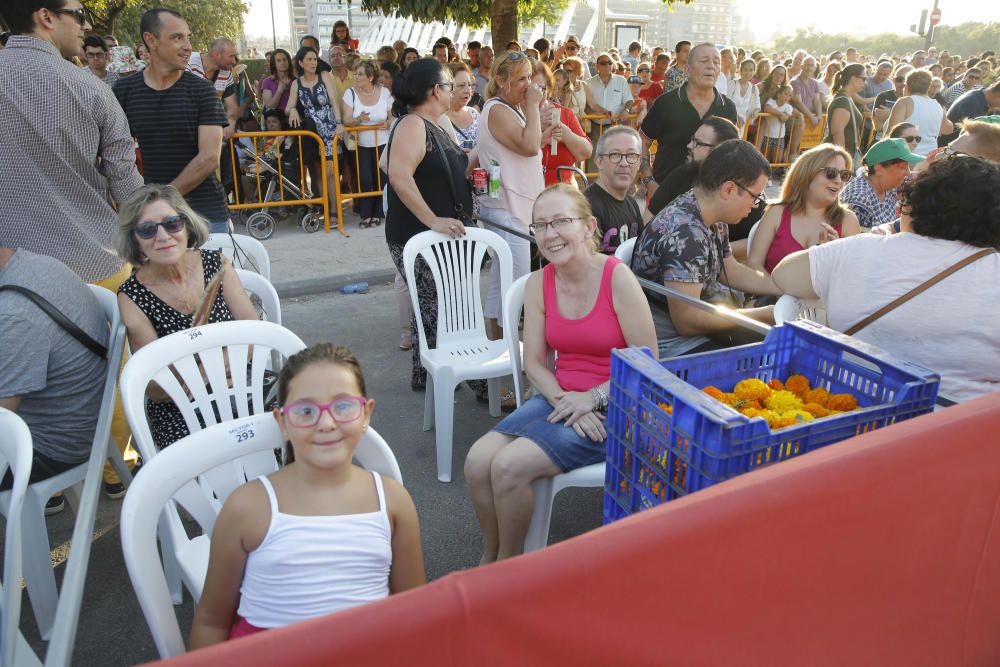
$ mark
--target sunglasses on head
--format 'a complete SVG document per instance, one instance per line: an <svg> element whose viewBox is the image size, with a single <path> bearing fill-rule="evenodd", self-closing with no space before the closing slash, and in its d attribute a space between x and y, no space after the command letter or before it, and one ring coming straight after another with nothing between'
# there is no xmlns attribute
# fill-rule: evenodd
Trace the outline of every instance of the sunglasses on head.
<svg viewBox="0 0 1000 667"><path fill-rule="evenodd" d="M518 61L528 57L527 54L521 51L508 51L506 57L506 59L510 61Z"/></svg>
<svg viewBox="0 0 1000 667"><path fill-rule="evenodd" d="M826 167L819 170L828 180L834 180L839 177L841 181L846 182L851 180L854 174L849 170L839 170L833 167Z"/></svg>
<svg viewBox="0 0 1000 667"><path fill-rule="evenodd" d="M161 222L149 221L142 221L135 224L133 229L137 237L146 240L154 238L158 232L158 228L162 226L167 233L176 233L181 231L185 227L186 221L186 217L179 215L175 215L164 218Z"/></svg>

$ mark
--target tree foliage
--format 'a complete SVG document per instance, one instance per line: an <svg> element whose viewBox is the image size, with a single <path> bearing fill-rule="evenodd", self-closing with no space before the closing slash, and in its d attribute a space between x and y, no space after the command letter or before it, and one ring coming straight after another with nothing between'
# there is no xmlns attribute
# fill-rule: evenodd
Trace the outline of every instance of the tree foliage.
<svg viewBox="0 0 1000 667"><path fill-rule="evenodd" d="M887 33L864 37L858 37L846 33L828 34L809 29L796 29L794 36L776 36L771 40L775 50L791 52L799 48L822 54L853 46L863 53L878 55L883 53L902 54L925 48L925 38L918 35ZM970 23L953 26L940 26L933 44L939 49L946 49L953 53L969 55L991 49L995 50L1000 42L1000 23Z"/></svg>
<svg viewBox="0 0 1000 667"><path fill-rule="evenodd" d="M243 38L243 19L248 7L244 0L171 0L167 2L160 0L93 0L87 4L93 11L96 21L94 32L100 34L113 34L124 44L135 46L141 42L139 31L139 20L143 13L151 8L165 6L178 12L184 17L192 33L192 44L196 50L205 50L215 37L225 36L235 40Z"/></svg>

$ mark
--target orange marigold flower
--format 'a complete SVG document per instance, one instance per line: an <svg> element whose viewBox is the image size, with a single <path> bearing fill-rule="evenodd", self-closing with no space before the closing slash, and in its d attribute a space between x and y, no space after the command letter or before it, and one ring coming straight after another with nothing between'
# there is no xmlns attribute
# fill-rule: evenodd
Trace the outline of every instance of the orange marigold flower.
<svg viewBox="0 0 1000 667"><path fill-rule="evenodd" d="M763 409L763 406L760 400L740 400L734 407L741 412L752 409L759 410Z"/></svg>
<svg viewBox="0 0 1000 667"><path fill-rule="evenodd" d="M802 394L802 399L804 403L812 403L825 407L830 395L826 389L820 388L816 388L808 390Z"/></svg>
<svg viewBox="0 0 1000 667"><path fill-rule="evenodd" d="M766 398L771 392L770 388L761 380L752 378L741 381L734 386L733 393L739 398L745 400L760 400Z"/></svg>
<svg viewBox="0 0 1000 667"><path fill-rule="evenodd" d="M785 383L785 389L800 397L802 397L804 393L810 389L810 384L808 379L802 375L793 375L788 377Z"/></svg>
<svg viewBox="0 0 1000 667"><path fill-rule="evenodd" d="M702 392L705 393L714 398L721 401L723 393L721 390L714 386L710 385L702 389Z"/></svg>
<svg viewBox="0 0 1000 667"><path fill-rule="evenodd" d="M835 394L831 395L827 402L826 407L831 410L846 411L851 411L858 408L857 400L853 395L845 393L843 394Z"/></svg>
<svg viewBox="0 0 1000 667"><path fill-rule="evenodd" d="M779 391L785 389L785 385L780 379L774 378L767 383L769 388L775 391Z"/></svg>
<svg viewBox="0 0 1000 667"><path fill-rule="evenodd" d="M803 406L803 410L813 415L814 417L819 418L825 417L830 414L828 410L820 404L814 403L807 403Z"/></svg>

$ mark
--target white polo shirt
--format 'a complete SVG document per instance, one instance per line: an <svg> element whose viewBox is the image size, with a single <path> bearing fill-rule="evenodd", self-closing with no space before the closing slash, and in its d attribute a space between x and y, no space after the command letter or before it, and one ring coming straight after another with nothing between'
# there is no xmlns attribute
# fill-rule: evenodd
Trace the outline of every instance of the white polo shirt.
<svg viewBox="0 0 1000 667"><path fill-rule="evenodd" d="M622 75L613 74L606 86L598 75L591 78L586 81L594 102L613 114L620 114L628 102L634 101L626 79ZM612 121L605 119L593 121L603 125L608 125Z"/></svg>

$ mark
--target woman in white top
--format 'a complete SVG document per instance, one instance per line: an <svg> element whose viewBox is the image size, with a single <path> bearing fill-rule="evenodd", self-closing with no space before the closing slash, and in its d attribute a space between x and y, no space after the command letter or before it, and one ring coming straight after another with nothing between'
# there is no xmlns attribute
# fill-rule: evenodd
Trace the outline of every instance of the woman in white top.
<svg viewBox="0 0 1000 667"><path fill-rule="evenodd" d="M786 256L772 272L772 278L784 292L800 298L824 300L830 327L842 332L962 260L986 249L991 251L858 331L854 337L880 348L898 358L925 366L941 375L941 394L954 400L967 400L1000 390L1000 311L995 307L1000 297L1000 229L1000 165L983 158L960 155L933 162L924 174L900 187L901 233L888 236L863 234L817 246Z"/></svg>
<svg viewBox="0 0 1000 667"><path fill-rule="evenodd" d="M758 88L751 81L755 72L756 64L751 58L742 62L739 69L739 78L730 82L729 89L727 94L734 102L737 108L738 124L741 136L746 126L753 123L761 108Z"/></svg>
<svg viewBox="0 0 1000 667"><path fill-rule="evenodd" d="M393 100L388 90L382 86L378 68L372 60L359 62L355 72L356 85L345 91L343 101L347 124L353 126L379 126L375 129L357 132L360 192L380 191L383 185L378 170L379 154L387 142L390 111ZM361 227L379 226L384 217L382 197L360 197Z"/></svg>
<svg viewBox="0 0 1000 667"><path fill-rule="evenodd" d="M899 98L893 106L886 126L891 127L902 122L912 123L918 127L921 140L913 152L919 155L926 155L937 148L937 137L941 134L951 134L955 129L939 104L927 95L933 78L928 70L918 69L910 72L906 78L906 95Z"/></svg>

